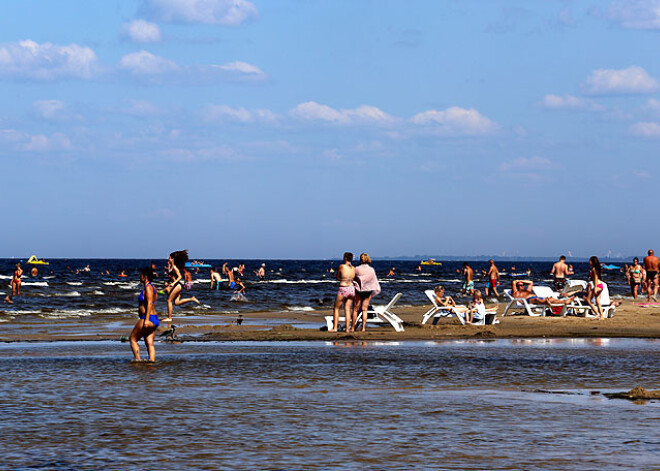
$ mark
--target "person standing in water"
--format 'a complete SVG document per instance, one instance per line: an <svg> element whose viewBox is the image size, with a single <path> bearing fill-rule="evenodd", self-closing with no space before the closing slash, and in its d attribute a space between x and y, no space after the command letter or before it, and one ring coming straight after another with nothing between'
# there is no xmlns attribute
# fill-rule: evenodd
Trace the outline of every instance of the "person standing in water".
<svg viewBox="0 0 660 471"><path fill-rule="evenodd" d="M20 263L17 263L13 275L11 282L11 291L12 289L11 295L7 294L4 302L13 303L12 298L15 296L20 296L21 279L23 272Z"/></svg>
<svg viewBox="0 0 660 471"><path fill-rule="evenodd" d="M487 272L488 284L486 288L486 296L493 296L499 297L499 294L496 288L500 277L498 269L494 263L494 260L490 259L488 263L489 263L489 267Z"/></svg>
<svg viewBox="0 0 660 471"><path fill-rule="evenodd" d="M155 333L160 323L158 317L155 307L157 296L157 291L152 283L154 275L152 268L146 267L141 270L140 280L143 285L143 289L138 298L139 302L138 309L139 319L131 333L130 338L130 345L136 362L142 361L140 354L139 340L143 337L147 350L150 363L155 361L156 353L154 343Z"/></svg>
<svg viewBox="0 0 660 471"><path fill-rule="evenodd" d="M259 267L259 269L254 272L257 277L259 280L260 281L264 281L265 279L266 274L265 267L265 263L261 263L263 264Z"/></svg>
<svg viewBox="0 0 660 471"><path fill-rule="evenodd" d="M218 268L211 268L210 271L211 280L210 281L210 285L209 289L214 290L219 290L221 286L221 277L217 269Z"/></svg>
<svg viewBox="0 0 660 471"><path fill-rule="evenodd" d="M173 305L179 306L190 302L194 302L200 304L196 297L182 299L181 294L185 281L182 275L185 269L185 264L188 260L188 255L187 250L180 250L171 253L168 259L168 266L169 268L171 281L166 288L168 292L167 306L168 308L168 317L164 322L171 322L172 320Z"/></svg>
<svg viewBox="0 0 660 471"><path fill-rule="evenodd" d="M355 290L353 282L355 275L355 269L352 264L353 254L349 252L344 253L343 263L339 267L337 271L336 277L339 282L339 288L334 305L333 316L333 329L329 332L337 332L338 328L339 311L344 304L346 324L346 329L350 329L352 315L353 301L355 297Z"/></svg>

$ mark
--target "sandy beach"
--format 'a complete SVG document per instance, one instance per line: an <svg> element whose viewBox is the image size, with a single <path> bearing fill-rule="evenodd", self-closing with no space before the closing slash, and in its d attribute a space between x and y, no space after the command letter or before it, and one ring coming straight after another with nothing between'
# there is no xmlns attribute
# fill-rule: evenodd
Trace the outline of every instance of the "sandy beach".
<svg viewBox="0 0 660 471"><path fill-rule="evenodd" d="M386 341L411 340L430 340L480 338L488 339L537 338L660 338L660 307L645 308L625 303L618 308L614 317L601 321L580 317L532 317L521 315L500 317L506 305L498 305L499 324L484 326L463 326L455 319L440 319L436 325L421 325L421 318L430 306L413 306L396 308L395 312L405 321L405 331L398 333L389 326L371 327L364 333L331 333L320 329L326 315L331 315L332 311L292 312L252 312L243 314L243 325L235 325L236 316L210 314L202 317L185 317L175 318L176 331L181 341L259 341L314 340L322 341L345 340ZM30 322L29 326L18 321L1 325L0 332L0 342L36 341L118 340L129 335L134 324L131 320L121 319L105 320L99 316L87 319L61 320ZM162 323L158 333L165 332L167 324Z"/></svg>

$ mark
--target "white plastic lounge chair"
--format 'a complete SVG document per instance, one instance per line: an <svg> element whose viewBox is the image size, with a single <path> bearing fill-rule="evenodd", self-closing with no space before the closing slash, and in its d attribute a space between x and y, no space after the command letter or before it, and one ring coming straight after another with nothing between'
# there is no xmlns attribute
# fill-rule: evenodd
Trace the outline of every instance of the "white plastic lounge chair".
<svg viewBox="0 0 660 471"><path fill-rule="evenodd" d="M436 301L436 296L434 290L430 289L424 291L425 295L428 297L432 304L432 307L424 315L422 320L422 324L426 324L431 318L447 317L448 316L454 315L458 316L454 309L450 307L443 306L439 306Z"/></svg>
<svg viewBox="0 0 660 471"><path fill-rule="evenodd" d="M530 316L545 316L547 311L556 306L544 304L534 304L533 301L529 302L524 298L514 298L511 294L511 289L504 290L505 294L510 300L503 313L502 317L512 312L525 313ZM533 286L532 289L535 295L542 298L553 297L557 298L559 295L553 291L550 287L542 286ZM562 307L562 311L558 314L565 315L566 307L564 304L559 304L555 307Z"/></svg>
<svg viewBox="0 0 660 471"><path fill-rule="evenodd" d="M440 306L436 303L434 290L425 290L426 296L431 300L433 307L426 312L423 317L422 324L425 324L432 318L455 316L464 326L466 322L466 317L465 313L457 310L451 306ZM479 317L478 314L475 314L472 325L486 325L486 317ZM493 315L496 313L497 309L486 309L486 315ZM493 319L495 324L500 322ZM464 305L459 307L467 309Z"/></svg>
<svg viewBox="0 0 660 471"><path fill-rule="evenodd" d="M586 301L575 298L575 302L567 306L567 311L568 311L576 315L591 318L597 317L598 313L592 309ZM603 318L610 318L614 316L616 308L616 306L612 304L607 283L603 282L603 290L600 296L601 305L603 312ZM587 283L583 281L585 289L587 284Z"/></svg>
<svg viewBox="0 0 660 471"><path fill-rule="evenodd" d="M374 306L366 312L367 318L367 323L381 324L388 323L392 325L396 332L404 332L403 321L396 314L391 311L401 297L403 293L397 293L387 305L383 306ZM325 316L326 324L330 331L333 327L333 316ZM339 322L347 323L345 317L339 317ZM364 320L359 318L358 319L358 325ZM364 317L364 312L361 316Z"/></svg>

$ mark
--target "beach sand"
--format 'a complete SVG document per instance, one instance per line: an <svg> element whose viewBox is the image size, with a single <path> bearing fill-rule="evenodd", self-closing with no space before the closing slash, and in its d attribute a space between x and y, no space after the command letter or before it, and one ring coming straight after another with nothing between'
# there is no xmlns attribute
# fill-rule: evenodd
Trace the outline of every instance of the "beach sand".
<svg viewBox="0 0 660 471"><path fill-rule="evenodd" d="M485 326L463 326L455 319L442 319L435 325L421 325L422 316L431 306L398 307L394 310L406 323L404 332L396 332L387 324L381 327L369 327L366 333L332 333L318 329L321 325L325 325L324 316L331 315L332 311L294 312L256 312L243 314L244 324L239 326L235 324L236 316L206 314L201 316L175 318L176 332L181 340L214 341L319 341L347 340L384 341L415 340L526 338L660 338L660 306L646 308L625 303L618 308L614 317L600 321L594 319L578 317L532 317L520 315L501 317L505 304L498 305L498 316L501 324ZM118 340L129 335L136 320L127 319L111 320L96 317L80 320L31 321L29 325L16 321L0 325L0 341L65 341L88 340ZM164 332L169 324L162 323L158 333Z"/></svg>

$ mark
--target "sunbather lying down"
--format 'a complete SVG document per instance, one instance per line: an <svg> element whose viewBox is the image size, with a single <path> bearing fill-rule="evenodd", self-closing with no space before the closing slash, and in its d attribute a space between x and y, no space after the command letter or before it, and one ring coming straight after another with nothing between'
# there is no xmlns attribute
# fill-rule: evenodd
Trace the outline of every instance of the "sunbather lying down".
<svg viewBox="0 0 660 471"><path fill-rule="evenodd" d="M528 303L552 305L565 304L571 304L576 296L565 297L567 298L559 299L552 297L538 297L533 291L533 282L530 280L514 280L512 283L512 288L511 295L517 299L525 299Z"/></svg>

